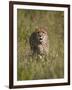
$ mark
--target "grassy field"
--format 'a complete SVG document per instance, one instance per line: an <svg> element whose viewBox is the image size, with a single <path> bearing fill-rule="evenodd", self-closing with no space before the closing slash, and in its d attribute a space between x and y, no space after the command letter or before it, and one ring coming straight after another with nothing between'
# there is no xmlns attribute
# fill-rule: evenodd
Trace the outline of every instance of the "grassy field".
<svg viewBox="0 0 72 90"><path fill-rule="evenodd" d="M17 12L17 80L31 80L44 79L48 79L63 78L64 76L64 12L60 11L46 11L34 10L30 10L18 9ZM34 57L32 59L31 53L29 41L30 36L32 32L34 32L36 27L42 27L40 26L44 27L48 28L47 29L49 40L49 52L48 57L41 59Z"/></svg>

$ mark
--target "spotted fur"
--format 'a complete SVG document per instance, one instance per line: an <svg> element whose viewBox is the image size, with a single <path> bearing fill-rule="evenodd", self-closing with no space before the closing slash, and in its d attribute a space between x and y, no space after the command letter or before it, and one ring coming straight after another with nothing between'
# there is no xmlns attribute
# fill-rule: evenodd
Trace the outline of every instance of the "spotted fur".
<svg viewBox="0 0 72 90"><path fill-rule="evenodd" d="M48 35L47 31L43 28L39 28L37 29L31 34L30 39L30 45L32 53L33 55L37 54L35 55L48 55L49 49L49 44Z"/></svg>

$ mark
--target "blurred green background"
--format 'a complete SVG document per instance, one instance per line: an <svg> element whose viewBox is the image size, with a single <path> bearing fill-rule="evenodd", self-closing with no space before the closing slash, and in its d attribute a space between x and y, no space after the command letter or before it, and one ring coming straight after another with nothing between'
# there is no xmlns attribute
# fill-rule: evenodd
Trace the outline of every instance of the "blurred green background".
<svg viewBox="0 0 72 90"><path fill-rule="evenodd" d="M63 78L64 76L64 12L62 11L53 11L37 10L30 10L18 9L17 12L17 80L31 80L44 79L48 79ZM48 28L47 29L49 40L49 51L48 58L47 56L45 61L45 59L43 60L38 59L34 58L32 58L31 53L29 41L30 35L31 35L33 31L34 32L36 27L42 27L40 26L44 27Z"/></svg>

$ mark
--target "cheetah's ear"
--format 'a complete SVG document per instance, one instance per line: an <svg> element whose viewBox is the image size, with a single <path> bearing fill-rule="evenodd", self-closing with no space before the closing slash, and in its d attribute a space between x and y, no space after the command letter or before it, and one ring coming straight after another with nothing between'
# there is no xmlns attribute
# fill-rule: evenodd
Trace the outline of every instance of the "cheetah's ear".
<svg viewBox="0 0 72 90"><path fill-rule="evenodd" d="M46 32L47 34L48 32L48 27L46 26L45 25L44 29Z"/></svg>

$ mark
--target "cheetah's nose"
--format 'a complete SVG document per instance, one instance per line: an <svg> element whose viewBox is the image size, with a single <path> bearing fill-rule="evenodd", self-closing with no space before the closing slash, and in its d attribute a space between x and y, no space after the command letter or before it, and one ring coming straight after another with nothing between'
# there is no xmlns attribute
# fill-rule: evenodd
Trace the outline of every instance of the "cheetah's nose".
<svg viewBox="0 0 72 90"><path fill-rule="evenodd" d="M41 36L40 39L41 40L42 40Z"/></svg>
<svg viewBox="0 0 72 90"><path fill-rule="evenodd" d="M41 35L40 36L41 38Z"/></svg>

